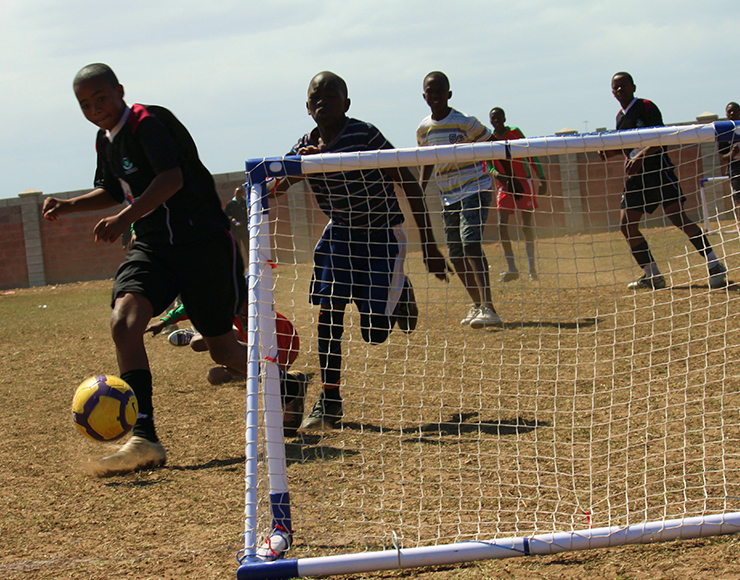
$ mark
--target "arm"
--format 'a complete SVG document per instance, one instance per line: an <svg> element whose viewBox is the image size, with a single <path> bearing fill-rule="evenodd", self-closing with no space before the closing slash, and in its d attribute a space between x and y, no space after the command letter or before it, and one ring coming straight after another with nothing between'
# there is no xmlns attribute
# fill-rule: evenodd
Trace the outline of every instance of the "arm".
<svg viewBox="0 0 740 580"><path fill-rule="evenodd" d="M445 259L437 247L433 233L424 196L423 191L415 177L407 167L391 168L385 170L391 179L401 184L412 211L414 219L419 230L424 260L427 270L441 280L447 280L448 267Z"/></svg>
<svg viewBox="0 0 740 580"><path fill-rule="evenodd" d="M113 199L107 191L101 188L97 188L88 193L68 200L51 197L45 198L42 208L42 216L49 221L56 221L60 216L72 213L76 213L94 211L105 209L119 205L117 201Z"/></svg>
<svg viewBox="0 0 740 580"><path fill-rule="evenodd" d="M118 214L102 219L94 228L95 241L100 241L112 243L118 239L125 229L138 219L154 210L182 188L183 184L182 172L179 166L160 172L152 181L143 194L122 210Z"/></svg>
<svg viewBox="0 0 740 580"><path fill-rule="evenodd" d="M720 159L723 164L726 165L735 159L740 155L740 148L736 143L730 147L728 147L724 150L720 150Z"/></svg>
<svg viewBox="0 0 740 580"><path fill-rule="evenodd" d="M656 154L660 154L663 152L663 148L659 146L652 146L640 150L633 156L628 159L625 164L625 171L628 176L632 176L641 172L643 167L644 159L648 156Z"/></svg>
<svg viewBox="0 0 740 580"><path fill-rule="evenodd" d="M421 184L420 184L422 192L427 190L426 188L434 170L435 166L433 165L423 166L422 175Z"/></svg>

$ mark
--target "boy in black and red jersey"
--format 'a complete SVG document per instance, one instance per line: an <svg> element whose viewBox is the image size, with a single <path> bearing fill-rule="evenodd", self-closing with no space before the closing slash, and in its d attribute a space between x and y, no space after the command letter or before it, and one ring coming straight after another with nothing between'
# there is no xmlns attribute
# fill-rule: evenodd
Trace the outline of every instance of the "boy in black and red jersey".
<svg viewBox="0 0 740 580"><path fill-rule="evenodd" d="M627 175L621 206L621 231L627 240L635 261L644 269L644 275L627 286L631 289L660 289L667 286L651 254L648 243L639 228L639 222L645 212L652 214L660 204L671 223L685 233L694 247L707 261L709 273L709 284L712 289L726 286L726 268L717 257L701 228L688 217L683 208L685 198L681 190L672 161L663 147L652 146L625 150L625 171ZM622 107L617 116L617 130L664 126L662 116L657 106L649 100L635 98L636 85L628 72L617 72L611 80L612 92ZM603 151L598 153L602 159L616 155L619 151Z"/></svg>
<svg viewBox="0 0 740 580"><path fill-rule="evenodd" d="M99 221L93 231L95 241L113 243L133 225L135 241L116 274L112 298L111 330L116 349L120 375L135 391L139 405L139 415L130 440L116 453L98 461L98 473L103 476L164 465L166 458L164 447L159 443L154 426L152 400L152 377L143 338L144 331L152 317L164 311L179 293L194 326L202 334L214 361L233 368L246 370L247 349L234 338L232 324L246 293L242 261L217 194L212 176L200 161L195 144L187 130L170 111L160 106L126 105L123 90L110 66L93 63L81 69L74 79L73 87L84 116L98 127L95 189L86 194L67 200L50 197L43 202L43 217L53 221L65 214L106 209L125 203L124 209Z"/></svg>

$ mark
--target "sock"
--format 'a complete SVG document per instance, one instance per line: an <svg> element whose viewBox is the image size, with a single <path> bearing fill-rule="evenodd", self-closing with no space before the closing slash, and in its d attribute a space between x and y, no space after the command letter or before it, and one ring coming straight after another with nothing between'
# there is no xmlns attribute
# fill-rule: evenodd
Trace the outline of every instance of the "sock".
<svg viewBox="0 0 740 580"><path fill-rule="evenodd" d="M338 385L328 385L324 384L323 387L323 391L324 399L327 400L338 401L342 401L342 396L341 398L340 390Z"/></svg>
<svg viewBox="0 0 740 580"><path fill-rule="evenodd" d="M630 247L633 257L639 266L642 267L648 277L656 276L660 274L659 270L650 251L647 241L643 241L639 245Z"/></svg>
<svg viewBox="0 0 740 580"><path fill-rule="evenodd" d="M692 244L696 249L707 261L708 268L711 270L720 263L718 258L713 250L704 233L703 233L698 236L688 238Z"/></svg>
<svg viewBox="0 0 740 580"><path fill-rule="evenodd" d="M150 371L145 369L135 369L121 374L121 378L129 384L136 395L139 408L137 420L133 430L133 435L141 437L153 442L158 442L158 438L155 430L153 416L152 391L152 376Z"/></svg>

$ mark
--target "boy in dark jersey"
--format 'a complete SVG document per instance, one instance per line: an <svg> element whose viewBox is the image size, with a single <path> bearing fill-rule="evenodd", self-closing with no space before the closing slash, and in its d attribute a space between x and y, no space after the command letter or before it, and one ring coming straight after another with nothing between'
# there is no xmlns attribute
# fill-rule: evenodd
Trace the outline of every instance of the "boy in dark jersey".
<svg viewBox="0 0 740 580"><path fill-rule="evenodd" d="M335 427L343 416L342 399L340 394L341 348L346 304L354 300L360 313L363 340L378 345L386 340L395 322L407 333L415 328L418 311L410 282L403 272L406 238L401 226L404 218L394 191L393 181L401 184L407 197L420 233L423 254L427 269L441 279L446 279L446 263L435 243L422 191L408 168L393 168L321 174L306 176L319 205L330 220L314 252L314 276L310 291L312 303L320 306L318 327L320 371L323 389L319 399L300 427L299 433ZM342 152L384 149L393 147L373 125L346 116L350 103L345 81L334 73L322 71L311 80L308 90L307 110L318 126L298 141L289 154L305 155L322 152ZM301 177L282 180L276 192L281 194Z"/></svg>
<svg viewBox="0 0 740 580"><path fill-rule="evenodd" d="M727 142L722 142L719 146L720 159L727 166L727 174L730 179L733 206L736 220L736 227L740 230L740 145ZM726 107L726 115L728 120L733 121L740 121L740 105L735 102L729 102Z"/></svg>
<svg viewBox="0 0 740 580"><path fill-rule="evenodd" d="M43 202L43 217L53 221L65 214L105 209L125 203L125 208L99 221L93 231L95 242L114 243L133 223L135 236L133 244L116 274L112 297L111 332L115 344L120 376L134 389L139 405L139 415L130 440L116 453L98 461L98 475L109 475L164 465L166 458L165 449L158 440L154 425L152 399L152 377L143 338L144 330L153 316L164 311L179 293L194 326L204 337L213 360L229 367L246 370L246 348L237 342L232 331L232 323L246 293L243 264L216 191L212 176L200 161L195 144L186 129L166 108L136 104L130 107L124 102L124 91L111 68L103 64L91 64L78 71L73 84L75 94L85 117L98 127L95 189L86 194L67 200L50 197Z"/></svg>
<svg viewBox="0 0 740 580"><path fill-rule="evenodd" d="M639 222L645 212L652 214L660 204L671 223L682 231L700 254L707 260L710 287L714 289L726 286L726 268L717 257L700 227L687 216L683 208L685 202L672 161L663 147L653 146L623 151L626 157L625 170L627 177L621 205L621 231L629 244L634 260L644 269L644 275L627 286L631 289L665 289L666 283L653 258L646 239L639 230ZM630 73L618 72L611 78L612 93L622 107L617 116L617 130L663 126L662 116L656 105L648 100L634 97L636 87ZM603 151L598 153L603 160L619 153L618 151Z"/></svg>
<svg viewBox="0 0 740 580"><path fill-rule="evenodd" d="M497 206L499 217L499 229L501 242L507 263L507 271L501 273L501 282L509 282L519 278L508 228L509 217L518 209L522 212L522 229L525 239L525 249L528 260L528 272L530 280L537 280L535 245L535 234L533 222L534 210L538 207L537 196L544 196L547 191L547 184L542 167L537 156L526 159L512 159L509 164L511 175L507 175L507 165L500 160L485 162L486 168L498 181ZM493 129L493 135L496 140L512 140L525 138L523 132L517 127L506 126L506 119L504 109L495 106L489 113L489 119ZM521 188L522 193L509 191L507 184L515 180ZM539 183L537 194L535 194L533 182L533 173L536 173ZM509 180L498 180L498 177L508 177Z"/></svg>

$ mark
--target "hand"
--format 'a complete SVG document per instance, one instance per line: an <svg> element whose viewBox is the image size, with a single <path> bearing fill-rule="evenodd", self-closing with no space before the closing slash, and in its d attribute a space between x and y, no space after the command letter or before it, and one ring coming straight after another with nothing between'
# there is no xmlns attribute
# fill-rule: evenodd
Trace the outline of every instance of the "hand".
<svg viewBox="0 0 740 580"><path fill-rule="evenodd" d="M641 172L643 165L643 159L642 155L638 155L634 157L627 160L625 164L625 171L628 176L633 176L638 174Z"/></svg>
<svg viewBox="0 0 740 580"><path fill-rule="evenodd" d="M547 193L547 184L545 180L541 179L539 184L538 191L538 196L545 196Z"/></svg>
<svg viewBox="0 0 740 580"><path fill-rule="evenodd" d="M451 271L444 257L435 244L429 244L424 247L423 253L425 265L429 273L433 274L440 280L448 281L447 273Z"/></svg>
<svg viewBox="0 0 740 580"><path fill-rule="evenodd" d="M606 161L607 159L607 155L605 151L604 150L600 150L596 152L598 156L602 161Z"/></svg>
<svg viewBox="0 0 740 580"><path fill-rule="evenodd" d="M161 332L167 325L164 320L160 320L150 325L144 330L144 334L151 332L153 337Z"/></svg>
<svg viewBox="0 0 740 580"><path fill-rule="evenodd" d="M130 225L127 221L121 218L119 213L119 215L104 218L98 222L93 231L95 243L100 241L110 243L115 242Z"/></svg>
<svg viewBox="0 0 740 580"><path fill-rule="evenodd" d="M42 208L42 216L49 221L56 221L65 211L68 201L66 200L61 200L53 197L49 197L44 200Z"/></svg>
<svg viewBox="0 0 740 580"><path fill-rule="evenodd" d="M319 148L313 145L310 145L299 148L297 152L298 155L308 155L317 154L321 151L320 150Z"/></svg>

